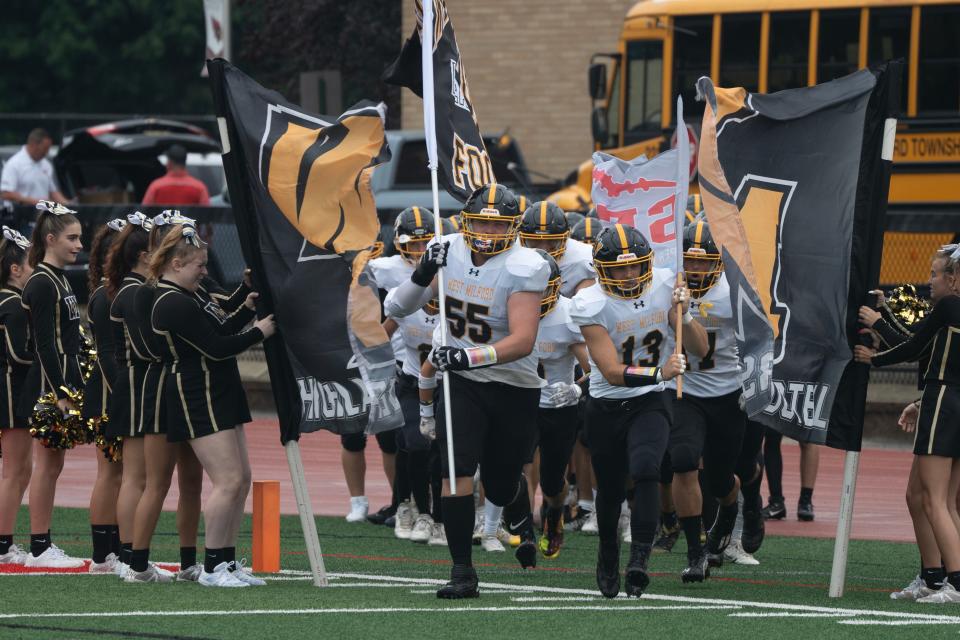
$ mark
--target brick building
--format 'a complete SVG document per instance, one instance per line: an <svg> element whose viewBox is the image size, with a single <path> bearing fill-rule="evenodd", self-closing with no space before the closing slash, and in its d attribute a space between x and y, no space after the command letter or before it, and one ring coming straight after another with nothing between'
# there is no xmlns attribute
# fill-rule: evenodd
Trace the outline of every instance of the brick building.
<svg viewBox="0 0 960 640"><path fill-rule="evenodd" d="M480 126L483 131L498 133L508 128L520 144L529 168L560 179L589 157L593 149L590 133L590 101L587 91L587 69L592 53L615 51L626 13L637 0L447 0L446 4L455 30ZM404 128L422 129L422 102L405 89L402 93L402 124ZM403 40L412 33L415 23L414 0L403 0Z"/></svg>

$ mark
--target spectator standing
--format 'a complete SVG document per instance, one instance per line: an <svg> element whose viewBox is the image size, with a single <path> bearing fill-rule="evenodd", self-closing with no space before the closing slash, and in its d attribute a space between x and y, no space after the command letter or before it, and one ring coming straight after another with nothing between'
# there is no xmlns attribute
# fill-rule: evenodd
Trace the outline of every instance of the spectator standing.
<svg viewBox="0 0 960 640"><path fill-rule="evenodd" d="M167 173L163 176L154 180L148 187L142 202L145 205L190 205L209 206L210 200L208 191L204 183L188 174L186 167L187 150L182 145L173 145L167 151Z"/></svg>
<svg viewBox="0 0 960 640"><path fill-rule="evenodd" d="M32 130L28 135L26 144L4 164L0 178L0 194L6 207L17 205L35 206L39 200L51 200L61 203L68 202L56 185L52 163L46 157L52 145L52 138L46 130L38 128Z"/></svg>

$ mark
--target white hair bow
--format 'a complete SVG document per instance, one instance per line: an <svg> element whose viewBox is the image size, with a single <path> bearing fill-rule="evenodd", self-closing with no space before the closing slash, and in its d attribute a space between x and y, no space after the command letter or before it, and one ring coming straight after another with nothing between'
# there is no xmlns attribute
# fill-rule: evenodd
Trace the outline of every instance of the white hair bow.
<svg viewBox="0 0 960 640"><path fill-rule="evenodd" d="M51 213L58 216L66 214L76 214L77 212L59 203L48 200L39 200L36 205L36 209L42 211Z"/></svg>
<svg viewBox="0 0 960 640"><path fill-rule="evenodd" d="M149 232L153 226L153 221L140 211L135 211L135 212L127 215L126 218L129 223L140 227Z"/></svg>
<svg viewBox="0 0 960 640"><path fill-rule="evenodd" d="M106 225L109 228L117 232L121 232L126 225L128 225L126 221L120 218L116 218L107 222Z"/></svg>
<svg viewBox="0 0 960 640"><path fill-rule="evenodd" d="M3 237L7 240L14 243L23 250L27 250L33 245L27 238L17 231L5 225L2 228Z"/></svg>

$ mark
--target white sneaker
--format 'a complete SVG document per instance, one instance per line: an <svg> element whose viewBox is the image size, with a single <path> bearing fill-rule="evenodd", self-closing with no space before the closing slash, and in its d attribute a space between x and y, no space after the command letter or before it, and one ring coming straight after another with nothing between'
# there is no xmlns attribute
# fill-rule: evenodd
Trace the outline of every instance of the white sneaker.
<svg viewBox="0 0 960 640"><path fill-rule="evenodd" d="M409 501L403 501L397 508L394 531L395 535L398 539L410 539L412 534L414 521L417 516L415 509Z"/></svg>
<svg viewBox="0 0 960 640"><path fill-rule="evenodd" d="M88 573L93 574L108 574L115 573L119 560L115 553L109 553L106 557L104 563L99 563L91 562L88 568Z"/></svg>
<svg viewBox="0 0 960 640"><path fill-rule="evenodd" d="M948 582L945 580L940 589L927 596L917 598L915 602L922 603L960 603L960 591L958 591Z"/></svg>
<svg viewBox="0 0 960 640"><path fill-rule="evenodd" d="M222 562L215 567L214 571L210 573L202 571L198 581L200 585L211 587L244 588L251 586L238 578L229 570L229 566L227 562Z"/></svg>
<svg viewBox="0 0 960 640"><path fill-rule="evenodd" d="M505 548L502 542L495 536L490 536L484 535L481 540L481 546L485 552L505 552Z"/></svg>
<svg viewBox="0 0 960 640"><path fill-rule="evenodd" d="M743 548L740 539L730 543L724 551L723 555L725 559L737 564L743 565L756 566L760 564L751 554L746 552Z"/></svg>
<svg viewBox="0 0 960 640"><path fill-rule="evenodd" d="M447 541L444 527L442 523L436 522L433 525L430 539L428 543L429 546L447 546Z"/></svg>
<svg viewBox="0 0 960 640"><path fill-rule="evenodd" d="M25 566L39 568L79 568L84 566L85 561L78 558L74 558L69 556L54 544L52 544L39 556L35 557L30 553L26 559Z"/></svg>
<svg viewBox="0 0 960 640"><path fill-rule="evenodd" d="M242 558L241 560L230 563L232 566L232 571L233 577L251 586L266 586L267 582L262 579L257 577L253 574L252 570L246 567L246 559Z"/></svg>
<svg viewBox="0 0 960 640"><path fill-rule="evenodd" d="M0 555L0 564L24 565L27 559L29 552L22 549L15 544L12 544L7 553Z"/></svg>
<svg viewBox="0 0 960 640"><path fill-rule="evenodd" d="M362 522L366 521L369 506L366 496L350 497L351 510L345 518L347 522L354 523Z"/></svg>
<svg viewBox="0 0 960 640"><path fill-rule="evenodd" d="M122 581L125 577L130 568L129 564L118 561L115 567L114 574Z"/></svg>
<svg viewBox="0 0 960 640"><path fill-rule="evenodd" d="M587 517L586 521L580 529L581 532L588 535L598 535L598 525L596 512L595 510L590 512L589 516Z"/></svg>
<svg viewBox="0 0 960 640"><path fill-rule="evenodd" d="M413 542L423 544L428 543L431 537L434 522L431 515L425 513L419 515L414 523L412 531L409 539Z"/></svg>
<svg viewBox="0 0 960 640"><path fill-rule="evenodd" d="M176 573L163 568L159 566L155 566L156 570L159 574L163 576L168 577L172 580L174 580L176 576ZM149 564L153 564L152 562Z"/></svg>
<svg viewBox="0 0 960 640"><path fill-rule="evenodd" d="M472 543L475 545L479 545L483 537L483 532L485 521L485 516L482 510L476 512L475 517L475 524L472 536Z"/></svg>
<svg viewBox="0 0 960 640"><path fill-rule="evenodd" d="M184 569L179 570L176 575L176 581L185 582L197 582L203 570L203 565L198 563Z"/></svg>
<svg viewBox="0 0 960 640"><path fill-rule="evenodd" d="M930 589L920 575L917 575L910 584L901 590L890 594L890 598L894 600L898 600L915 601L928 596L932 595L936 593L935 589Z"/></svg>
<svg viewBox="0 0 960 640"><path fill-rule="evenodd" d="M174 579L171 573L157 567L152 563L148 563L148 567L145 571L139 572L130 569L127 571L123 580L126 583L165 583L172 582Z"/></svg>
<svg viewBox="0 0 960 640"><path fill-rule="evenodd" d="M630 521L631 518L629 510L623 509L621 513L618 524L623 542L626 543L632 543L632 533Z"/></svg>
<svg viewBox="0 0 960 640"><path fill-rule="evenodd" d="M504 545L508 545L512 547L518 547L521 542L520 536L511 534L505 529L501 523L498 527L496 534L496 538Z"/></svg>

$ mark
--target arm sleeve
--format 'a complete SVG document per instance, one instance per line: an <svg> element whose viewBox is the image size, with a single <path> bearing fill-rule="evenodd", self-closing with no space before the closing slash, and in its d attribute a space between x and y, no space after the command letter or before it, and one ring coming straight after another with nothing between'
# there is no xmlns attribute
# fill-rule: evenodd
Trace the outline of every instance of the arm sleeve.
<svg viewBox="0 0 960 640"><path fill-rule="evenodd" d="M56 287L48 277L38 276L32 284L28 302L36 348L36 354L41 366L42 374L52 387L58 399L66 398L67 394L61 388L65 383L60 354L57 350L56 339L56 307L59 303Z"/></svg>
<svg viewBox="0 0 960 640"><path fill-rule="evenodd" d="M10 307L5 315L4 325L5 329L5 336L8 356L18 364L27 365L31 364L33 360L33 354L29 349L29 328L27 316L25 310L12 298L6 303Z"/></svg>
<svg viewBox="0 0 960 640"><path fill-rule="evenodd" d="M104 384L112 391L118 370L116 356L116 344L113 323L110 318L110 309L108 300L103 296L92 302L89 306L90 321L92 325L97 353L97 363L102 373Z"/></svg>
<svg viewBox="0 0 960 640"><path fill-rule="evenodd" d="M155 327L175 334L202 354L214 360L223 360L236 356L263 339L263 334L259 329L253 328L245 332L233 335L223 335L218 333L210 321L204 317L205 313L196 302L181 294L168 295L156 308L154 314Z"/></svg>
<svg viewBox="0 0 960 640"><path fill-rule="evenodd" d="M872 329L877 332L884 344L889 348L894 347L907 340L908 336L902 333L887 323L883 318L874 323Z"/></svg>
<svg viewBox="0 0 960 640"><path fill-rule="evenodd" d="M219 301L221 308L229 314L231 314L241 309L247 297L252 290L246 286L242 281L241 284L230 294L228 298Z"/></svg>
<svg viewBox="0 0 960 640"><path fill-rule="evenodd" d="M432 286L421 287L411 280L407 280L389 292L384 302L384 312L387 317L401 318L411 315L424 306L435 294Z"/></svg>
<svg viewBox="0 0 960 640"><path fill-rule="evenodd" d="M242 305L229 314L221 326L219 333L227 335L235 334L240 332L255 318L256 312Z"/></svg>
<svg viewBox="0 0 960 640"><path fill-rule="evenodd" d="M925 320L917 325L915 333L908 339L891 349L875 354L872 359L873 365L880 367L907 361L914 361L920 358L930 347L938 332L942 327L950 325L960 326L960 297L949 296L939 300Z"/></svg>

